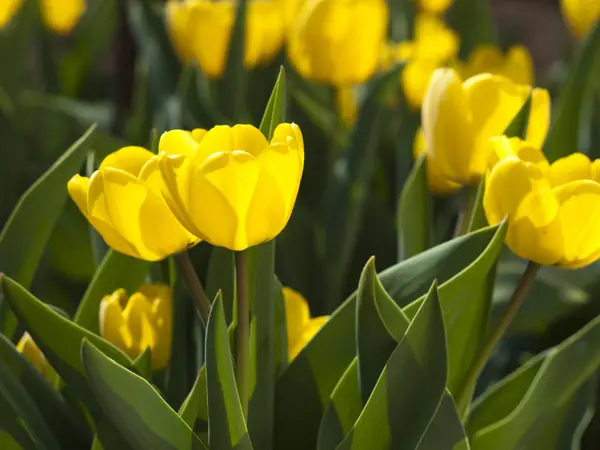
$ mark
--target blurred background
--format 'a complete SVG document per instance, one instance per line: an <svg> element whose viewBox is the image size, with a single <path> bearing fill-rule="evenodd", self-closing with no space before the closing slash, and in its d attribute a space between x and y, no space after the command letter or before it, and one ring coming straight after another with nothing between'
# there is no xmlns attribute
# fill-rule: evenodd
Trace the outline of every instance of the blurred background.
<svg viewBox="0 0 600 450"><path fill-rule="evenodd" d="M287 120L299 123L305 138L306 166L298 203L288 227L277 241L277 273L283 283L300 291L309 301L314 315L331 312L355 287L361 270L369 256L376 255L378 271L399 261L396 225L398 195L412 165L412 143L420 114L401 101L387 104L391 114L382 120L381 139L375 151L374 167L360 185L335 185L341 161L357 153L347 143L361 141L361 127L340 117L331 88L304 80L290 67L283 51L262 66L251 70L226 70L221 80L209 80L196 66L181 64L169 39L162 1L88 0L86 8L71 30L56 32L41 21L39 0L24 0L18 12L0 28L0 224L4 224L23 193L94 122L100 129L83 173L90 172L110 152L129 144L151 147L154 135L173 128L207 128L219 123L249 122L258 125L281 64L285 64L288 75ZM461 38L460 57L466 59L478 41L493 41L503 50L517 44L527 47L533 59L536 84L548 88L553 95L563 80L579 45L564 21L558 0L457 0L444 17ZM600 267L596 264L578 272L544 268L509 337L486 371L487 380L497 379L512 370L529 356L561 341L600 312ZM38 297L72 315L105 250L73 203L68 199L31 289ZM502 308L524 264L507 253L498 267L499 282L494 297L494 307ZM441 242L451 237L461 193L452 199L434 199L438 233L433 242ZM583 148L598 157L598 115L589 114ZM330 207L337 188L344 199L359 191L365 198L357 211ZM600 449L600 418L594 418L585 436L586 449ZM350 240L330 245L329 221L349 227ZM201 244L192 251L197 269L203 275L210 255L209 246ZM330 262L347 259L331 286ZM235 104L237 94L245 91L246 103L242 114ZM396 28L397 40L410 39L410 34Z"/></svg>

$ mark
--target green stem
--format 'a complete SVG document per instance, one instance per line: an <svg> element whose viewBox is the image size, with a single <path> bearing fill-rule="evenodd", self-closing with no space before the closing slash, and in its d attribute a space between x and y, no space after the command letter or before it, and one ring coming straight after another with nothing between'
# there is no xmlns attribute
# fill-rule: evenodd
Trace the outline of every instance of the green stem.
<svg viewBox="0 0 600 450"><path fill-rule="evenodd" d="M463 384L456 396L459 411L466 411L467 407L470 402L472 391L484 367L509 326L515 317L520 307L527 296L532 286L539 268L539 264L529 261L509 302L507 307L495 328L490 332L475 361L471 367Z"/></svg>
<svg viewBox="0 0 600 450"><path fill-rule="evenodd" d="M475 201L477 196L477 186L466 186L466 196L464 200L463 205L458 217L455 230L454 237L458 237L467 234L475 205Z"/></svg>
<svg viewBox="0 0 600 450"><path fill-rule="evenodd" d="M194 269L188 253L185 251L175 254L175 261L183 277L194 300L195 306L199 314L204 326L206 326L211 307L211 303Z"/></svg>
<svg viewBox="0 0 600 450"><path fill-rule="evenodd" d="M247 254L245 251L235 252L236 271L237 305L236 351L236 375L239 394L244 415L247 418L249 395L249 344L250 328L249 319L250 313L249 308Z"/></svg>

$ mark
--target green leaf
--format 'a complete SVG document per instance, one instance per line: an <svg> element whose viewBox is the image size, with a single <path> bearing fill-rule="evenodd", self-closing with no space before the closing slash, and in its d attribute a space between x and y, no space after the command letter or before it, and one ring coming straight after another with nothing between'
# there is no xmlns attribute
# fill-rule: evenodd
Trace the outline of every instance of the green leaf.
<svg viewBox="0 0 600 450"><path fill-rule="evenodd" d="M81 346L81 357L83 366L93 392L112 422L135 448L144 449L206 449L188 426L167 404L153 386L141 377L115 362L103 353L88 340L84 340Z"/></svg>
<svg viewBox="0 0 600 450"><path fill-rule="evenodd" d="M247 250L252 268L249 288L252 301L252 320L250 369L253 374L254 383L250 386L251 397L249 402L248 425L253 444L260 449L269 450L272 444L274 404L275 367L275 290L279 287L275 282L274 276L275 262L275 241L273 240Z"/></svg>
<svg viewBox="0 0 600 450"><path fill-rule="evenodd" d="M336 449L343 450L358 449L386 450L390 448L397 450L414 450L419 444L439 406L445 391L447 372L446 342L443 317L435 282L402 339L390 357L376 385L352 431Z"/></svg>
<svg viewBox="0 0 600 450"><path fill-rule="evenodd" d="M465 60L478 45L485 43L493 44L495 32L492 17L491 0L457 0L449 12L448 19L450 25L459 35L461 44L460 49L460 55L461 59Z"/></svg>
<svg viewBox="0 0 600 450"><path fill-rule="evenodd" d="M1 394L0 397L0 447L4 450L37 450L37 446L28 433L22 424L13 408Z"/></svg>
<svg viewBox="0 0 600 450"><path fill-rule="evenodd" d="M235 287L235 273L234 252L223 247L212 247L209 261L206 288L207 295L210 299L214 299L218 292L221 291L227 324L232 322L233 318Z"/></svg>
<svg viewBox="0 0 600 450"><path fill-rule="evenodd" d="M90 432L86 424L81 417L73 412L54 388L34 366L21 354L5 336L0 335L0 359L18 382L22 385L34 403L36 408L47 423L52 432L62 447L77 448L88 445L91 438Z"/></svg>
<svg viewBox="0 0 600 450"><path fill-rule="evenodd" d="M546 352L538 355L516 371L489 389L473 406L467 427L473 450L507 450L523 448L530 448L530 444L541 438L535 433L547 434L548 420L552 420L552 414L570 403L577 394L578 390L593 376L600 366L600 354L597 350L600 345L600 317L597 317L585 327L559 345ZM530 432L535 428L537 433Z"/></svg>
<svg viewBox="0 0 600 450"><path fill-rule="evenodd" d="M429 425L416 450L470 450L470 445L465 430L453 399L449 392L446 391L432 421Z"/></svg>
<svg viewBox="0 0 600 450"><path fill-rule="evenodd" d="M402 191L397 212L397 222L399 253L399 260L403 260L421 253L429 248L432 240L431 231L431 199L427 179L427 172L426 155L422 155L416 162L406 182Z"/></svg>
<svg viewBox="0 0 600 450"><path fill-rule="evenodd" d="M34 275L47 243L67 199L67 193L66 186L69 179L80 170L86 155L90 140L94 134L94 125L60 157L23 195L0 233L0 270L26 287L30 286ZM38 219L43 216L43 220Z"/></svg>
<svg viewBox="0 0 600 450"><path fill-rule="evenodd" d="M488 306L479 303L477 288L492 272L506 232L505 226L496 226L484 229L447 242L389 268L380 274L381 283L394 301L401 306L407 305L425 294L434 278L440 283L439 291L446 328L449 353L450 379L460 379L451 371L462 372L466 369L461 364L461 360L468 360L478 347L476 335L485 330ZM356 331L355 322L356 294L352 294L348 300L335 311L322 329L290 364L276 383L274 448L301 449L314 448L322 415L336 385L356 355L356 349L347 343L354 341ZM411 305L407 310L411 317L415 312L415 306ZM485 315L486 321L480 318Z"/></svg>
<svg viewBox="0 0 600 450"><path fill-rule="evenodd" d="M360 278L357 294L356 311L356 336L360 390L363 403L366 403L384 367L409 325L409 321L398 306L388 296L377 277L373 256L367 263ZM388 307L385 312L380 308L379 303L383 303ZM391 322L394 326L388 326L387 322Z"/></svg>
<svg viewBox="0 0 600 450"><path fill-rule="evenodd" d="M139 375L148 381L152 383L152 352L150 347L146 347L146 348L133 362L132 366Z"/></svg>
<svg viewBox="0 0 600 450"><path fill-rule="evenodd" d="M553 162L558 159L580 149L579 131L585 104L593 97L592 93L600 71L600 23L596 23L595 27L589 33L570 69L568 76L560 91L557 99L553 108L552 120L549 132L543 147L544 152L549 161Z"/></svg>
<svg viewBox="0 0 600 450"><path fill-rule="evenodd" d="M402 65L376 78L371 84L359 113L358 121L352 133L356 138L352 140L350 146L335 163L334 175L326 188L322 212L324 228L324 265L327 269L327 277L329 281L325 295L329 302L327 307L332 309L339 303L343 283L353 254L362 219L363 208L367 199L376 162L378 149L387 110L382 99L391 87L397 88L397 79L402 67Z"/></svg>
<svg viewBox="0 0 600 450"><path fill-rule="evenodd" d="M286 78L285 69L281 66L276 82L270 97L261 122L260 127L261 132L264 134L268 141L272 139L275 129L278 124L282 123L285 117L286 84Z"/></svg>
<svg viewBox="0 0 600 450"><path fill-rule="evenodd" d="M99 333L99 307L104 296L112 294L115 290L123 288L130 294L134 293L140 286L146 277L150 269L150 263L145 261L128 256L111 249L105 255L86 291L79 305L74 318L75 323L95 333Z"/></svg>
<svg viewBox="0 0 600 450"><path fill-rule="evenodd" d="M179 409L178 413L182 419L193 429L200 410L200 406L202 403L206 406L206 376L205 367L203 366L200 370L198 375L191 390Z"/></svg>
<svg viewBox="0 0 600 450"><path fill-rule="evenodd" d="M230 39L226 67L223 76L219 81L220 101L220 110L224 112L227 117L238 123L246 122L248 117L247 100L248 74L244 64L245 52L245 41L247 21L247 0L240 0L237 4L235 22Z"/></svg>
<svg viewBox="0 0 600 450"><path fill-rule="evenodd" d="M531 91L525 102L517 114L512 120L505 130L504 135L510 138L517 137L522 139L526 139L527 129L531 111L532 98Z"/></svg>
<svg viewBox="0 0 600 450"><path fill-rule="evenodd" d="M252 444L249 437L237 389L230 348L221 295L217 295L208 320L206 342L206 376L208 403L209 427L210 448L214 450L241 449L252 449Z"/></svg>
<svg viewBox="0 0 600 450"><path fill-rule="evenodd" d="M61 447L52 432L48 424L44 419L30 395L4 362L0 360L0 395L7 400L22 421L36 444L37 448L47 450L54 449L59 450Z"/></svg>

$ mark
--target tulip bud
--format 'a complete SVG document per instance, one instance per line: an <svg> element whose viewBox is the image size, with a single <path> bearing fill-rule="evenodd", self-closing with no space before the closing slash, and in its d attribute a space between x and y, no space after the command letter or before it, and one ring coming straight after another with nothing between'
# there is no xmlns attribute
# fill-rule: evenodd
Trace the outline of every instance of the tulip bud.
<svg viewBox="0 0 600 450"><path fill-rule="evenodd" d="M515 84L503 77L489 74L478 75L462 82L458 74L453 69L438 69L434 73L425 97L422 112L422 121L427 150L432 163L444 178L462 184L477 184L486 170L488 143L490 137L502 135L505 130L522 107L530 93L530 87ZM535 88L532 92L532 103L527 134L527 138L535 144L541 146L549 125L550 101L548 91Z"/></svg>
<svg viewBox="0 0 600 450"><path fill-rule="evenodd" d="M507 245L516 255L543 265L554 265L566 268L581 268L600 259L600 236L598 232L597 219L600 215L600 161L591 162L587 156L577 153L556 161L550 166L539 148L528 142L503 136L490 139L491 150L483 204L489 224L496 224L508 217Z"/></svg>
<svg viewBox="0 0 600 450"><path fill-rule="evenodd" d="M561 4L564 18L576 37L583 38L598 21L600 18L600 2L593 0L561 0Z"/></svg>
<svg viewBox="0 0 600 450"><path fill-rule="evenodd" d="M380 53L385 44L388 22L388 8L385 0L314 0L303 4L288 34L288 55L292 63L302 76L313 81L327 83L337 86L345 86L363 83L375 73L379 65Z"/></svg>
<svg viewBox="0 0 600 450"><path fill-rule="evenodd" d="M42 18L46 26L55 32L61 34L69 34L76 25L86 9L86 0L41 0L41 4Z"/></svg>
<svg viewBox="0 0 600 450"><path fill-rule="evenodd" d="M149 347L151 351L153 370L160 370L165 368L169 363L171 352L172 330L172 292L169 286L160 284L144 285L129 298L124 290L120 289L102 299L100 306L99 321L101 335L106 339L122 350L132 358L137 358Z"/></svg>
<svg viewBox="0 0 600 450"><path fill-rule="evenodd" d="M160 155L160 169L164 179L163 194L174 214L190 233L201 238L214 245L239 251L272 239L280 233L288 221L296 200L304 165L304 146L301 131L297 125L283 123L276 128L270 144L259 130L250 125L216 126L205 134L199 144L181 134L178 129L163 134L159 143Z"/></svg>
<svg viewBox="0 0 600 450"><path fill-rule="evenodd" d="M29 333L25 332L17 344L16 348L25 358L31 362L48 381L54 382L58 376L53 368L49 363L46 358L34 341Z"/></svg>
<svg viewBox="0 0 600 450"><path fill-rule="evenodd" d="M107 156L90 178L75 175L68 183L69 194L89 222L99 233L110 247L122 253L138 258L150 261L157 261L197 243L199 239L187 232L171 212L161 194L162 181L158 169L158 158L145 148L129 146L121 149ZM188 138L193 141L191 134L187 133Z"/></svg>
<svg viewBox="0 0 600 450"><path fill-rule="evenodd" d="M300 293L288 287L284 287L283 292L285 307L287 334L288 350L289 359L291 362L322 327L328 319L328 316L323 316L311 318L307 301Z"/></svg>
<svg viewBox="0 0 600 450"><path fill-rule="evenodd" d="M505 55L496 47L492 45L484 44L477 47L471 54L466 62L456 62L454 66L461 76L465 80L479 74L485 73L489 73L502 76L517 84L530 85L534 83L534 70L532 57L527 49L523 46L518 45L510 48Z"/></svg>
<svg viewBox="0 0 600 450"><path fill-rule="evenodd" d="M6 26L16 14L20 9L23 3L23 0L5 0L0 3L0 29Z"/></svg>

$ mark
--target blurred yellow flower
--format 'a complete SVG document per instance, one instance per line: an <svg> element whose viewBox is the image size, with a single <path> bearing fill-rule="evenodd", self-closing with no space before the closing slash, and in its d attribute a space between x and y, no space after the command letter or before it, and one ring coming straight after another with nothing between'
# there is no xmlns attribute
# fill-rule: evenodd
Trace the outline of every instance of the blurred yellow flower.
<svg viewBox="0 0 600 450"><path fill-rule="evenodd" d="M600 18L600 2L596 0L561 0L561 4L564 18L575 35L579 38L583 38L598 21Z"/></svg>
<svg viewBox="0 0 600 450"><path fill-rule="evenodd" d="M169 0L166 5L166 15L168 28L173 44L181 59L187 63L195 60L206 75L212 78L218 78L223 74L234 24L237 4L234 0L220 0L216 1L204 0ZM245 47L244 64L246 68L250 69L273 60L283 45L285 26L284 20L285 12L284 6L280 1L266 0L249 0L247 6L247 18L245 32Z"/></svg>
<svg viewBox="0 0 600 450"><path fill-rule="evenodd" d="M216 126L206 133L199 143L186 137L182 131L174 130L163 134L159 143L160 155L160 168L165 184L163 194L175 215L190 232L214 245L236 250L242 250L269 240L278 235L287 224L296 200L304 165L304 145L301 131L297 125L284 123L276 128L270 144L259 130L250 125Z"/></svg>
<svg viewBox="0 0 600 450"><path fill-rule="evenodd" d="M147 348L151 348L152 366L153 370L160 370L165 368L169 363L171 352L172 330L172 292L169 286L162 284L154 284L152 285L142 285L138 291L128 298L125 289L120 289L102 299L99 312L99 322L100 334L107 340L122 350L132 358L136 358L144 352Z"/></svg>
<svg viewBox="0 0 600 450"><path fill-rule="evenodd" d="M494 45L484 44L477 47L471 54L466 62L455 61L454 66L464 80L482 73L490 73L503 76L518 84L532 85L534 82L534 70L532 58L528 50L524 46L518 45L509 48L505 55Z"/></svg>
<svg viewBox="0 0 600 450"><path fill-rule="evenodd" d="M340 86L346 86L363 83L377 71L380 58L380 52L384 45L387 34L388 18L388 9L386 0L314 0L303 3L294 22L288 31L288 56L292 64L301 75L310 80Z"/></svg>
<svg viewBox="0 0 600 450"><path fill-rule="evenodd" d="M53 367L50 365L45 356L41 351L28 332L25 332L17 344L16 349L19 352L36 367L41 374L50 382L54 382L58 376Z"/></svg>
<svg viewBox="0 0 600 450"><path fill-rule="evenodd" d="M197 238L188 233L171 212L161 194L161 179L156 155L141 147L130 146L122 148L106 157L90 178L75 175L68 183L69 194L89 222L100 234L109 246L122 253L145 260L155 261L182 250L198 242ZM191 133L186 133L192 141Z"/></svg>
<svg viewBox="0 0 600 450"><path fill-rule="evenodd" d="M285 307L289 361L292 361L328 320L329 316L323 316L311 318L307 301L300 293L288 287L284 287L283 292Z"/></svg>
<svg viewBox="0 0 600 450"><path fill-rule="evenodd" d="M462 82L458 74L452 69L437 69L434 74L426 94L422 111L422 125L431 164L435 165L442 176L457 183L466 184L477 184L486 169L487 161L488 141L490 137L501 135L522 107L531 91L532 95L532 105L527 130L527 139L538 146L542 145L549 125L550 107L550 100L548 92L538 88L531 90L529 86L518 85L503 77L489 74L478 75Z"/></svg>
<svg viewBox="0 0 600 450"><path fill-rule="evenodd" d="M453 0L418 0L419 7L424 11L435 14L441 14L445 12L450 6L453 2Z"/></svg>
<svg viewBox="0 0 600 450"><path fill-rule="evenodd" d="M76 25L86 9L86 0L40 0L41 14L43 20L46 26L55 32L61 34L68 34ZM0 3L0 28L4 27L13 17L22 6L24 0L3 0Z"/></svg>
<svg viewBox="0 0 600 450"><path fill-rule="evenodd" d="M355 124L358 116L358 108L353 87L341 87L336 90L336 97L339 115L345 125L351 126Z"/></svg>
<svg viewBox="0 0 600 450"><path fill-rule="evenodd" d="M577 153L557 161L550 166L538 146L516 138L509 139L503 136L490 139L489 173L486 179L486 186L483 205L489 224L496 224L508 216L509 225L506 241L510 249L520 257L545 265L555 265L567 268L579 268L592 263L600 258L600 229L597 224L600 213L600 160L591 162L587 156Z"/></svg>
<svg viewBox="0 0 600 450"><path fill-rule="evenodd" d="M427 163L427 177L429 189L431 192L437 195L449 195L457 191L461 188L461 185L454 182L444 177L435 166L431 162L428 156ZM415 159L419 159L420 155L427 152L426 141L422 129L419 129L415 137L413 148L413 154Z"/></svg>

